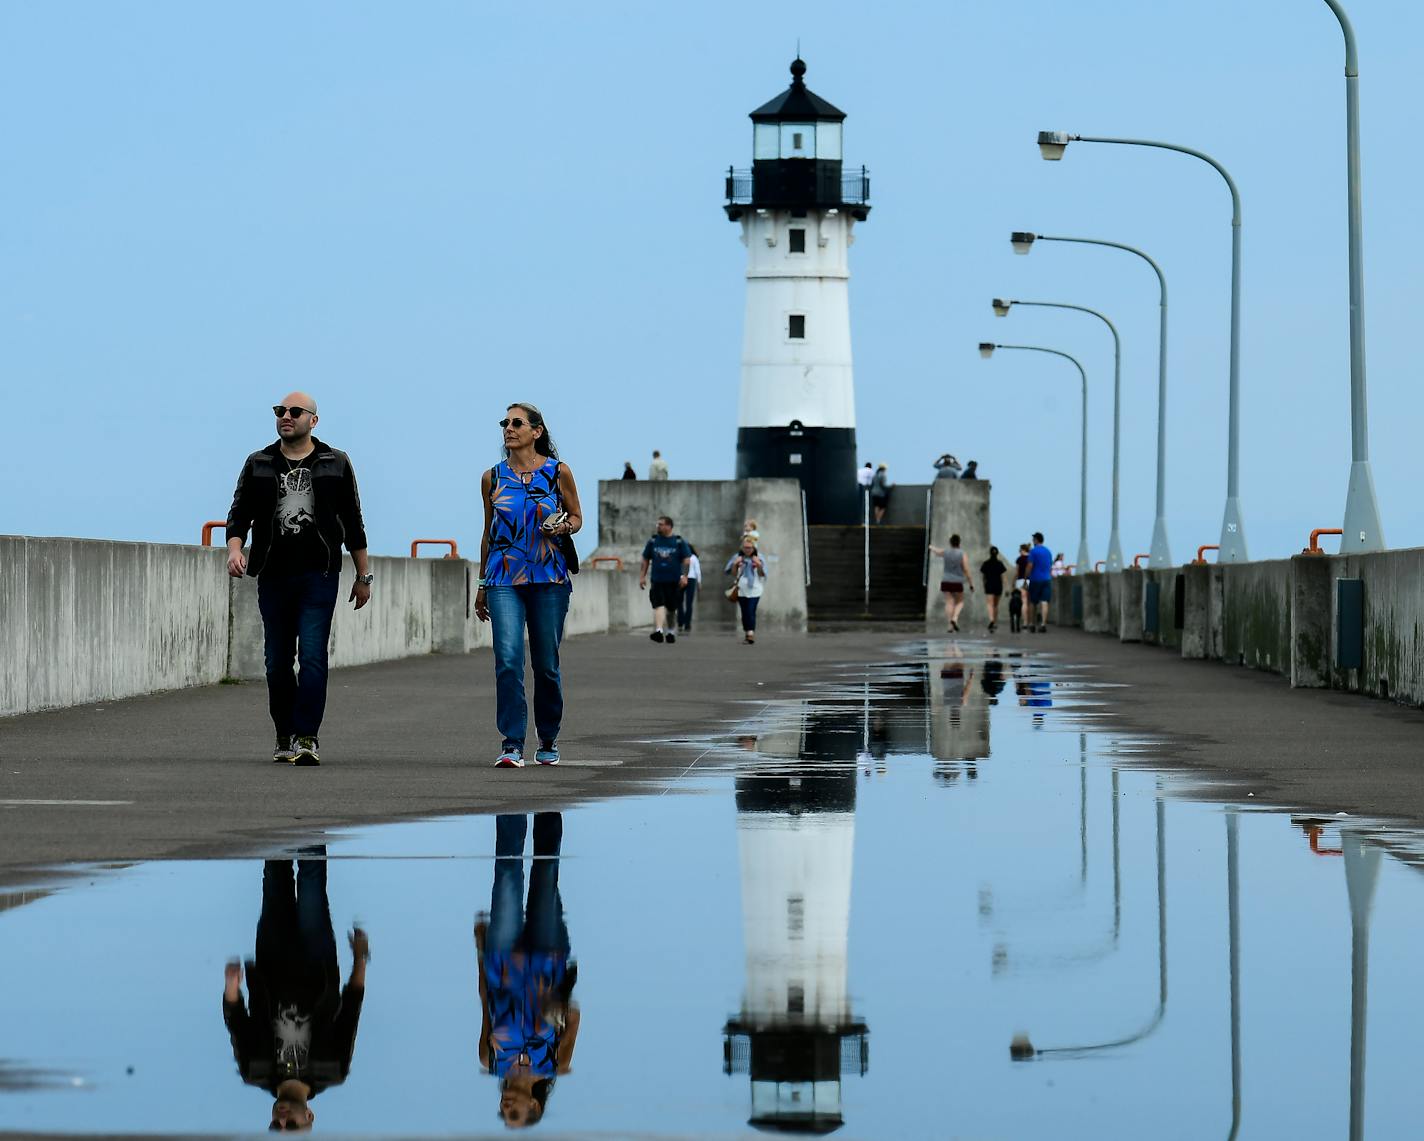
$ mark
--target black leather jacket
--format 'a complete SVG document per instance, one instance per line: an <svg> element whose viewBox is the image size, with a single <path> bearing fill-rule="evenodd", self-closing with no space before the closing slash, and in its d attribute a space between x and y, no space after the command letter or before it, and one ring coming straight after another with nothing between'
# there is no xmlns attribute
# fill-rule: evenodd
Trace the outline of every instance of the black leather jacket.
<svg viewBox="0 0 1424 1141"><path fill-rule="evenodd" d="M328 446L313 436L314 458L312 471L317 530L328 551L328 573L340 573L342 544L350 551L366 550L367 542L354 470L346 453ZM272 541L272 528L278 497L280 441L248 456L240 473L226 521L226 538L240 538L246 547L250 532L251 541L246 574L257 577L265 565Z"/></svg>

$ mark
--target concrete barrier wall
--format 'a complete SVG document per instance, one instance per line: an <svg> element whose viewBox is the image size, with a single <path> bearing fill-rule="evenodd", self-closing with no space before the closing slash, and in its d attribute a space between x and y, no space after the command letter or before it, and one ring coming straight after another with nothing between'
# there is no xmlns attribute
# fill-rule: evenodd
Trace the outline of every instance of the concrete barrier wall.
<svg viewBox="0 0 1424 1141"><path fill-rule="evenodd" d="M1287 674L1290 667L1290 560L1270 561L1224 565L1219 568L1223 585L1223 637L1222 656L1227 662Z"/></svg>
<svg viewBox="0 0 1424 1141"><path fill-rule="evenodd" d="M0 537L0 715L11 715L188 686L217 683L225 675L229 633L229 608L223 552L190 547L53 538Z"/></svg>
<svg viewBox="0 0 1424 1141"><path fill-rule="evenodd" d="M730 629L737 621L737 609L720 598L730 581L722 569L739 547L745 520L756 519L761 535L759 550L768 563L766 590L758 610L758 628L798 631L806 630L806 562L800 484L793 479L751 479L718 481L600 481L599 546L591 557L621 557L625 571L609 584L610 620L616 627L651 625L651 611L645 593L637 591L637 575L644 546L654 531L660 514L673 518L675 530L697 549L704 576L694 625Z"/></svg>
<svg viewBox="0 0 1424 1141"><path fill-rule="evenodd" d="M225 549L67 539L0 536L0 717L220 682L226 678L254 681L264 678L263 635L255 579L227 577ZM329 650L334 669L437 652L463 653L491 646L491 629L472 614L477 566L462 559L371 558L376 585L372 603L357 613L348 602L355 571L349 564L343 569ZM623 571L587 570L575 578L565 632L567 637L651 625L651 613L634 564ZM715 575L697 620L734 611L721 597ZM799 541L791 550L793 560L802 557Z"/></svg>

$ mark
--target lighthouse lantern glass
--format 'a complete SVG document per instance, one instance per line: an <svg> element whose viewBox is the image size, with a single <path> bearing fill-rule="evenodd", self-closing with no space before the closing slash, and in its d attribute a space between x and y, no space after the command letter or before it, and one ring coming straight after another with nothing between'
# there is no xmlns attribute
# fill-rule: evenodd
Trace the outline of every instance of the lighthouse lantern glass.
<svg viewBox="0 0 1424 1141"><path fill-rule="evenodd" d="M785 159L815 159L817 155L816 123L782 123L780 127L780 158Z"/></svg>
<svg viewBox="0 0 1424 1141"><path fill-rule="evenodd" d="M778 125L773 123L759 123L754 126L754 160L773 160L779 157L780 138Z"/></svg>
<svg viewBox="0 0 1424 1141"><path fill-rule="evenodd" d="M840 160L842 156L842 123L823 122L816 125L816 135L817 157L824 160Z"/></svg>

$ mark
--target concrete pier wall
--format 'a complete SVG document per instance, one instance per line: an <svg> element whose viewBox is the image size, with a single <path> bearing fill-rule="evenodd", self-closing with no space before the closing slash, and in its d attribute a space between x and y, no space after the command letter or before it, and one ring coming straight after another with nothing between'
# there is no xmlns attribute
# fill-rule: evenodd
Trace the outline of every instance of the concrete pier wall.
<svg viewBox="0 0 1424 1141"><path fill-rule="evenodd" d="M1328 688L1386 698L1402 703L1424 705L1424 556L1424 548L1344 556L1305 555L1246 564L1208 565L1080 576L1084 601L1081 617L1075 620L1065 608L1053 610L1055 618L1088 631L1159 645L1186 658L1219 661L1285 675L1297 688ZM1356 584L1362 607L1353 636L1361 648L1359 665L1341 663L1341 580ZM1147 584L1156 584L1156 632L1152 631L1146 610ZM1182 595L1180 628L1176 626L1179 583Z"/></svg>
<svg viewBox="0 0 1424 1141"><path fill-rule="evenodd" d="M54 538L0 536L0 717L234 680L255 681L264 678L263 635L255 579L227 577L225 549ZM357 613L348 602L355 572L348 562L342 573L329 647L331 666L344 667L433 653L463 653L489 649L492 629L473 615L477 564L461 559L416 559L376 556L370 562L377 581L372 603ZM575 577L565 636L614 631L650 624L651 614L633 562L622 571L588 568ZM714 574L696 620L734 610L720 595L720 577ZM790 549L804 626L804 580L800 573L800 538ZM767 512L777 526L781 516Z"/></svg>
<svg viewBox="0 0 1424 1141"><path fill-rule="evenodd" d="M201 548L69 539L0 536L0 716L42 710L217 682L225 675L229 640L229 605L224 552Z"/></svg>
<svg viewBox="0 0 1424 1141"><path fill-rule="evenodd" d="M672 517L675 530L697 549L704 576L693 626L730 629L739 622L737 607L724 601L723 592L732 582L722 569L739 548L745 521L755 519L761 536L758 549L769 565L766 586L757 614L758 628L804 632L807 623L805 534L799 482L791 479L750 479L742 480L599 481L599 545L591 558L620 558L625 569L599 571L615 578L609 583L610 621L620 628L651 626L652 612L645 593L636 588L643 547L654 533L659 515Z"/></svg>

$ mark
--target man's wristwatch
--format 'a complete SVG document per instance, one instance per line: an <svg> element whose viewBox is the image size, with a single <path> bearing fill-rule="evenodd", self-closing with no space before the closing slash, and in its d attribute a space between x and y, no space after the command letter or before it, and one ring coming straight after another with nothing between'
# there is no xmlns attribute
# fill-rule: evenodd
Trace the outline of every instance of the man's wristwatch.
<svg viewBox="0 0 1424 1141"><path fill-rule="evenodd" d="M374 581L374 573L368 573L366 574L356 576L356 582L365 585L370 586Z"/></svg>

